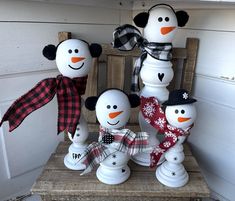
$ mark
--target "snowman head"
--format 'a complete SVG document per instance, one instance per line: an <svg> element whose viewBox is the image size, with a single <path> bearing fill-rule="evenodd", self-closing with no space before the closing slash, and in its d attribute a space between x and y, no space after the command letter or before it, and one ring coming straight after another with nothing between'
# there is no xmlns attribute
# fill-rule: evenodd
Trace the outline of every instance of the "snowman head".
<svg viewBox="0 0 235 201"><path fill-rule="evenodd" d="M53 45L47 45L43 50L43 54L47 59L52 60L56 59L56 62L58 69L62 75L71 78L78 77L82 77L87 75L92 65L92 57L99 57L102 51L101 45L97 44L92 44L90 45L85 41L77 39L70 39L64 41L60 43L57 47Z"/></svg>
<svg viewBox="0 0 235 201"><path fill-rule="evenodd" d="M90 110L96 110L96 115L98 120L101 125L102 126L109 129L117 129L122 127L126 125L130 117L131 108L139 106L140 102L140 100L138 96L134 94L128 95L126 94L122 91L118 89L109 89L105 91L98 97L90 97L86 99L85 104L86 108Z"/></svg>
<svg viewBox="0 0 235 201"><path fill-rule="evenodd" d="M189 97L189 95L187 91L183 89L179 89L181 90L176 90L171 92L169 95L169 99L165 102L162 104L167 106L165 112L166 118L169 124L173 126L181 129L185 129L189 127L193 124L196 119L196 109L194 104L192 103L196 102L196 100Z"/></svg>
<svg viewBox="0 0 235 201"><path fill-rule="evenodd" d="M143 33L144 31L144 38L146 38L149 42L164 43L171 43L175 35L177 28L185 26L189 18L188 14L184 11L179 11L175 12L173 8L170 6L166 4L157 4L149 9L148 12L143 12L136 15L134 19L134 23L139 27L144 28Z"/></svg>

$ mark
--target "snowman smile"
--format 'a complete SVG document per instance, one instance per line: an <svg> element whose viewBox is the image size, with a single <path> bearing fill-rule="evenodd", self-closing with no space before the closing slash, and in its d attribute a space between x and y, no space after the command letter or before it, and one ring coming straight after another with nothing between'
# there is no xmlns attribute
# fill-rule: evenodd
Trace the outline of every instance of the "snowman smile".
<svg viewBox="0 0 235 201"><path fill-rule="evenodd" d="M178 122L185 122L190 120L191 118L178 117Z"/></svg>
<svg viewBox="0 0 235 201"><path fill-rule="evenodd" d="M117 122L113 124L107 121L108 124L113 126L118 124L120 121L117 121Z"/></svg>
<svg viewBox="0 0 235 201"><path fill-rule="evenodd" d="M76 70L78 70L82 68L84 64L84 63L83 61L82 65L76 68L70 65L71 64L68 65L71 69Z"/></svg>

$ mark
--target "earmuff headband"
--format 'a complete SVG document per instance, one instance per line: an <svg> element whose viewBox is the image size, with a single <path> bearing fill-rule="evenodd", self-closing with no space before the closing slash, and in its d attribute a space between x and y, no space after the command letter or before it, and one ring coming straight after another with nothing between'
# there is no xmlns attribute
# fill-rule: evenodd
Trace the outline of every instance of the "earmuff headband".
<svg viewBox="0 0 235 201"><path fill-rule="evenodd" d="M148 13L154 8L158 6L166 6L169 7L175 14L175 9L174 11L173 7L170 6L170 5L162 3L158 4L157 4L151 7L148 11Z"/></svg>

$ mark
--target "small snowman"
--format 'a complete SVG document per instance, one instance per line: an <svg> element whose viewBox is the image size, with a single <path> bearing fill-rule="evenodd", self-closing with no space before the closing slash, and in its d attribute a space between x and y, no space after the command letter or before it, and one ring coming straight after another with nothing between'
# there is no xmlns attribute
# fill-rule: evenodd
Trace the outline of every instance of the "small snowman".
<svg viewBox="0 0 235 201"><path fill-rule="evenodd" d="M167 101L162 104L166 106L165 112L165 116L168 123L167 128L169 128L165 132L166 137L160 145L155 149L155 153L153 153L153 159L160 155L161 155L161 151L165 153L165 157L166 161L157 168L156 172L156 176L159 181L163 184L170 187L182 187L188 182L189 178L188 174L185 169L182 163L185 157L182 144L185 140L189 133L190 128L191 129L196 118L196 109L193 103L197 100L190 98L186 90L180 89L171 92Z"/></svg>
<svg viewBox="0 0 235 201"><path fill-rule="evenodd" d="M147 12L143 12L136 15L134 19L135 25L143 29L143 37L141 34L136 28L131 25L124 25L116 29L114 33L114 46L121 50L131 50L136 44L141 48L142 52L141 56L136 61L132 79L132 92L136 93L139 89L138 82L139 73L144 85L144 86L140 92L141 100L150 97L155 97L161 103L167 100L169 93L166 87L168 86L173 77L173 73L171 60L172 56L171 52L172 50L172 42L177 31L178 27L183 27L187 23L189 16L185 11L179 11L175 12L171 6L166 4L157 4L150 8ZM156 136L157 131L143 116L144 108L140 108L139 119L139 123L142 131L147 131L150 135L150 146L155 147L159 142ZM149 153L142 153L132 158L136 163L145 166L149 166L150 162Z"/></svg>
<svg viewBox="0 0 235 201"><path fill-rule="evenodd" d="M86 166L86 168L82 175L91 171L95 165L100 164L96 172L97 177L102 183L113 185L122 183L128 179L130 175L130 169L127 164L130 156L145 150L147 146L147 142L148 134L143 132L135 134L131 130L122 128L127 124L130 117L131 111L131 107L137 107L139 104L139 97L136 95L127 95L122 91L118 89L109 89L101 94L99 97L89 97L86 101L86 107L91 110L96 110L96 115L100 125L99 141L90 144L81 159Z"/></svg>
<svg viewBox="0 0 235 201"><path fill-rule="evenodd" d="M44 47L42 52L45 57L50 60L56 60L57 68L61 74L54 78L48 78L41 81L33 88L31 90L15 101L4 115L0 125L5 121L9 121L11 131L18 127L27 115L36 110L42 107L53 99L55 95L57 95L58 107L58 134L64 131L68 132L71 139L75 142L69 149L69 156L66 156L65 163L66 166L72 169L80 169L80 167L71 165L84 150L85 146L84 142L88 136L87 125L85 120L81 113L82 101L81 95L85 93L87 79L89 71L92 66L92 57L96 57L100 56L102 49L100 45L95 43L90 45L85 40L74 39L70 39L62 42L57 46L51 44ZM75 147L78 149L82 149L74 152Z"/></svg>

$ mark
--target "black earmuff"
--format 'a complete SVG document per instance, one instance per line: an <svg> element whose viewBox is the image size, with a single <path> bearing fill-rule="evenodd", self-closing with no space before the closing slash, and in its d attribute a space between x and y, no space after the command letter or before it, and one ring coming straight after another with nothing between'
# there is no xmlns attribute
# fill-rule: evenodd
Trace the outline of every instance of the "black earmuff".
<svg viewBox="0 0 235 201"><path fill-rule="evenodd" d="M177 18L179 28L185 26L188 21L189 17L189 15L184 11L179 11L175 12L175 11L171 6L167 4L161 3L162 4L157 4L151 7L148 11L148 12L143 12L136 15L133 20L136 26L143 28L147 25L149 16L149 13L152 9L158 6L165 6L170 8L175 14Z"/></svg>
<svg viewBox="0 0 235 201"><path fill-rule="evenodd" d="M100 44L94 43L92 43L89 47L90 52L92 57L99 57L100 56L102 52L102 48Z"/></svg>
<svg viewBox="0 0 235 201"><path fill-rule="evenodd" d="M149 13L147 12L143 12L138 14L134 17L134 18L133 20L136 26L143 28L147 25L148 19L149 17Z"/></svg>
<svg viewBox="0 0 235 201"><path fill-rule="evenodd" d="M44 47L42 52L43 56L47 58L49 60L55 60L56 56L57 47L54 45L50 44Z"/></svg>
<svg viewBox="0 0 235 201"><path fill-rule="evenodd" d="M140 97L136 94L131 94L129 95L128 96L128 97L131 107L134 108L138 107L140 104Z"/></svg>
<svg viewBox="0 0 235 201"><path fill-rule="evenodd" d="M85 101L85 106L88 110L93 111L95 110L96 104L98 100L98 96L90 96L92 97L88 97Z"/></svg>
<svg viewBox="0 0 235 201"><path fill-rule="evenodd" d="M181 27L185 26L189 19L189 14L188 16L187 12L180 10L182 11L178 11L175 13L177 18L179 28L180 27Z"/></svg>

